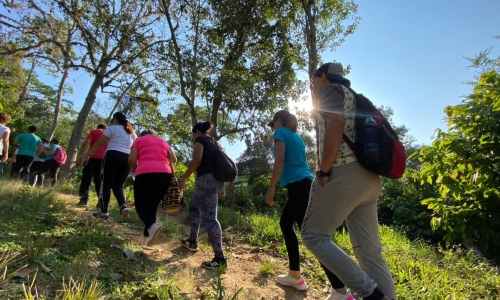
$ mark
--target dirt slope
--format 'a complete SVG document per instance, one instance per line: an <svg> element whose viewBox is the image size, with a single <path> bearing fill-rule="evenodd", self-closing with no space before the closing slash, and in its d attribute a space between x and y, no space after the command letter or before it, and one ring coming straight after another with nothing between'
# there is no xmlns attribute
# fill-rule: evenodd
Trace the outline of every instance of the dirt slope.
<svg viewBox="0 0 500 300"><path fill-rule="evenodd" d="M306 291L298 291L292 287L282 286L276 283L275 276L263 276L259 270L263 262L269 262L278 267L277 274L285 274L287 270L287 264L286 260L275 255L270 251L265 251L255 246L238 241L234 233L226 231L223 234L223 247L226 252L231 254L228 258L228 268L223 277L223 284L226 289L226 295L232 296L238 289L243 288L237 299L288 299L292 300L305 299L324 299L328 296L326 286L315 286L308 282L310 288ZM201 262L211 260L213 253L211 248L201 248L197 253L192 253L181 246L178 240L161 235L158 243L150 248L142 250L150 259L165 263L165 271L169 274L176 274L177 278L176 282L182 293L193 299L200 298L204 291L212 291L211 286L215 277L214 272L200 267ZM142 230L132 228L124 224L119 223L110 218L107 222L111 231L130 240L134 245L139 245L142 237ZM75 198L66 196L70 208L76 210L87 218L95 211L74 206ZM206 234L202 228L200 238L206 241ZM130 214L135 214L133 208Z"/></svg>

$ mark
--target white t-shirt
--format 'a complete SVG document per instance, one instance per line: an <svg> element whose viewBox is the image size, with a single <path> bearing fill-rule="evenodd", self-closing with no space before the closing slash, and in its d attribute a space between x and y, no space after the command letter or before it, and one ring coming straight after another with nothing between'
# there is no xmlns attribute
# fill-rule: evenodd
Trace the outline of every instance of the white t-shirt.
<svg viewBox="0 0 500 300"><path fill-rule="evenodd" d="M8 132L9 134L11 129L2 124L0 124L0 154L4 153L3 152L3 135Z"/></svg>
<svg viewBox="0 0 500 300"><path fill-rule="evenodd" d="M111 125L104 131L103 135L110 138L108 144L106 151L113 150L118 151L124 153L130 154L130 148L133 142L137 137L134 133L131 135L127 133L122 125Z"/></svg>

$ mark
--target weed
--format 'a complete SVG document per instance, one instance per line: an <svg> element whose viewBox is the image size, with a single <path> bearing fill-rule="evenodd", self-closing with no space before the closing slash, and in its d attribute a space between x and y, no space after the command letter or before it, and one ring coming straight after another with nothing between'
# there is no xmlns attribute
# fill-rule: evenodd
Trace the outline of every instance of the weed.
<svg viewBox="0 0 500 300"><path fill-rule="evenodd" d="M74 280L71 276L67 283L63 278L63 286L62 291L58 293L55 299L58 300L97 300L101 298L104 294L102 286L97 280L93 280L87 285L86 279L79 282Z"/></svg>
<svg viewBox="0 0 500 300"><path fill-rule="evenodd" d="M226 264L220 264L218 268L214 270L215 275L216 277L213 286L212 285L214 292L214 299L219 300L224 300L226 299L232 300L237 299L239 294L242 290L242 288L238 289L232 297L228 295L228 298L226 298L226 292L225 288L222 283L224 279L222 276L227 266Z"/></svg>
<svg viewBox="0 0 500 300"><path fill-rule="evenodd" d="M272 262L264 261L259 268L259 274L262 276L266 277L270 277L276 275L277 271L278 271L278 267L274 264Z"/></svg>

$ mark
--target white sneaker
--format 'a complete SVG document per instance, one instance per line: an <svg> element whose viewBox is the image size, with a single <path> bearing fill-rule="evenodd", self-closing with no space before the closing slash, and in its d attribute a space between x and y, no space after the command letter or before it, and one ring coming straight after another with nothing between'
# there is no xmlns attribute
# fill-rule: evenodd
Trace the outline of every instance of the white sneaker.
<svg viewBox="0 0 500 300"><path fill-rule="evenodd" d="M149 235L149 237L146 243L146 246L149 246L153 244L159 235L161 231L161 227L156 223L155 223L148 229Z"/></svg>
<svg viewBox="0 0 500 300"><path fill-rule="evenodd" d="M325 299L328 300L355 300L350 290L348 288L346 294L342 294L338 292L334 289L332 287L331 292L331 294Z"/></svg>
<svg viewBox="0 0 500 300"><path fill-rule="evenodd" d="M309 287L308 286L302 276L298 279L293 278L290 274L286 274L288 275L279 275L277 276L277 280L281 285L285 285L292 286L298 290L305 290Z"/></svg>

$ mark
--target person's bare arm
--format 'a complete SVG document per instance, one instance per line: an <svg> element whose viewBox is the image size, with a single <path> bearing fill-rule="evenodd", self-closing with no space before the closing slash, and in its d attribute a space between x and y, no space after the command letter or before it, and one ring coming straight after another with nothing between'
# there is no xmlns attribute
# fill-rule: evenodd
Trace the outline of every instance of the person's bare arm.
<svg viewBox="0 0 500 300"><path fill-rule="evenodd" d="M184 189L185 181L190 177L192 173L194 173L200 164L201 164L204 147L202 144L198 142L194 144L193 151L192 159L190 163L189 164L188 168L182 177L179 184L181 189Z"/></svg>
<svg viewBox="0 0 500 300"><path fill-rule="evenodd" d="M136 147L132 147L129 155L128 162L129 166L134 174L137 167L138 157L138 152Z"/></svg>
<svg viewBox="0 0 500 300"><path fill-rule="evenodd" d="M1 141L3 145L3 155L1 163L7 161L8 157L9 142L10 132L5 132L2 137L2 141Z"/></svg>
<svg viewBox="0 0 500 300"><path fill-rule="evenodd" d="M272 174L269 187L267 192L265 201L269 205L274 205L274 199L275 189L280 177L283 167L285 160L285 143L279 140L275 140L276 153L275 160L273 166Z"/></svg>

